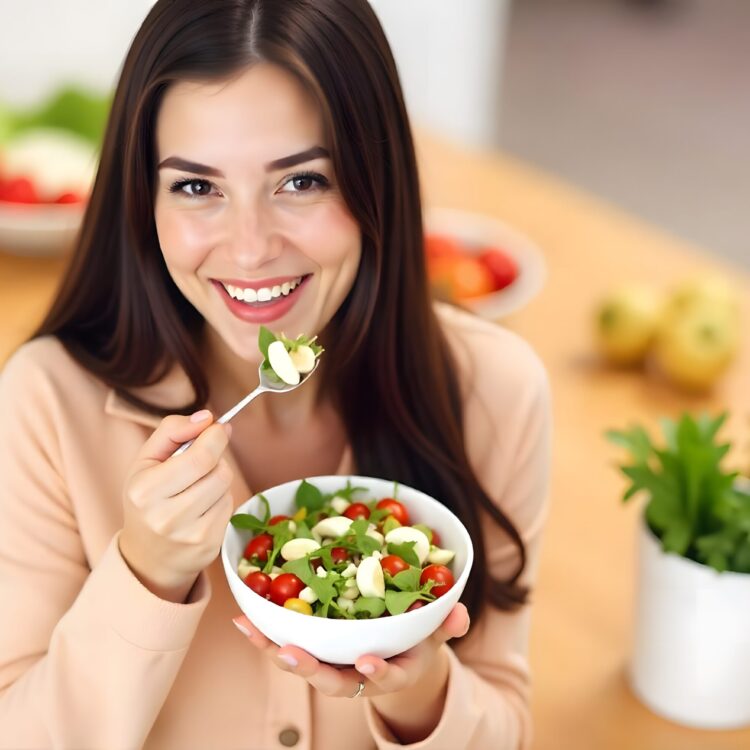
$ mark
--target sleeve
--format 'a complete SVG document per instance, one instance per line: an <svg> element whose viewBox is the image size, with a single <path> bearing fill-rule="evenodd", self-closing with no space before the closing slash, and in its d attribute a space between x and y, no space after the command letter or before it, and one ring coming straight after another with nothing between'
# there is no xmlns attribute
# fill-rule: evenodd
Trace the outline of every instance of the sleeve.
<svg viewBox="0 0 750 750"><path fill-rule="evenodd" d="M59 747L137 748L143 744L173 683L210 596L208 580L202 573L187 604L172 604L153 595L133 576L120 554L116 535L92 570L88 565L65 480L61 470L56 405L60 403L52 377L21 349L0 373L0 601L4 604L0 625L0 749Z"/></svg>
<svg viewBox="0 0 750 750"><path fill-rule="evenodd" d="M415 750L484 750L527 750L531 747L530 682L527 653L530 622L530 604L513 612L501 611L489 605L480 620L463 639L447 646L450 668L443 714L434 731L424 740L405 746ZM519 352L523 375L516 373L515 396L499 410L480 381L476 390L483 396L481 405L491 416L495 438L485 459L476 468L477 474L490 497L514 522L526 544L527 564L519 581L529 587L535 580L540 548L541 531L546 517L551 459L552 413L548 376L540 359L524 344ZM488 565L495 578L508 578L517 566L517 549L490 519L484 524ZM378 750L395 750L403 747L368 701L366 710L367 720Z"/></svg>

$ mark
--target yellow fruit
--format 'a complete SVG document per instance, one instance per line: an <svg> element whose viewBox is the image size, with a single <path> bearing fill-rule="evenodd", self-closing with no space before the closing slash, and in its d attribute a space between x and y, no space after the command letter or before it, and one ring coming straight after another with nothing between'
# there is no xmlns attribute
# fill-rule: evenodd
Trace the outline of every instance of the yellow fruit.
<svg viewBox="0 0 750 750"><path fill-rule="evenodd" d="M693 301L682 313L667 316L659 330L654 345L654 361L668 379L687 390L702 391L708 390L724 373L736 356L739 345L739 325L737 317L728 307L703 301Z"/></svg>
<svg viewBox="0 0 750 750"><path fill-rule="evenodd" d="M664 305L663 295L650 287L634 284L629 284L617 288L598 305L595 322L595 335L598 349L608 361L620 365L632 365L642 361L651 345L659 324Z"/></svg>
<svg viewBox="0 0 750 750"><path fill-rule="evenodd" d="M713 273L704 277L695 277L680 284L670 296L665 313L668 316L679 315L698 304L708 304L709 306L726 308L733 315L738 316L740 309L738 292L730 279L723 275Z"/></svg>

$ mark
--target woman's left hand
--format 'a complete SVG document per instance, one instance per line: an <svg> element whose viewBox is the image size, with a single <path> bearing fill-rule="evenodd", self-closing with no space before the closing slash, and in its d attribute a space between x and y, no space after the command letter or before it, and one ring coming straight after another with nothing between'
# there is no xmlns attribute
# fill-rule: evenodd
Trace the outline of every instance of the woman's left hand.
<svg viewBox="0 0 750 750"><path fill-rule="evenodd" d="M279 669L299 675L324 695L334 697L353 697L357 692L360 681L365 680L364 696L371 697L390 694L409 689L428 678L440 668L437 657L440 647L451 639L465 635L469 628L469 616L465 605L458 603L438 629L426 639L412 648L388 660L371 655L365 655L357 659L354 668L341 668L319 661L303 650L294 646L279 647L260 633L244 615L233 620L238 629L248 634L248 638L253 645L268 656Z"/></svg>

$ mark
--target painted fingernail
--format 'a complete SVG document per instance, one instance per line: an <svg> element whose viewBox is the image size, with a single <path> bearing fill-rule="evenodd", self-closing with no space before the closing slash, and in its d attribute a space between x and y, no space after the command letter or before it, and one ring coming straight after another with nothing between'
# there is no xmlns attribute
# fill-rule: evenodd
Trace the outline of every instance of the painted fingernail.
<svg viewBox="0 0 750 750"><path fill-rule="evenodd" d="M288 654L279 654L278 658L282 661L287 664L291 667L295 667L298 666L298 661L292 656Z"/></svg>
<svg viewBox="0 0 750 750"><path fill-rule="evenodd" d="M252 638L254 634L246 627L244 625L233 619L232 621L236 628L248 638Z"/></svg>
<svg viewBox="0 0 750 750"><path fill-rule="evenodd" d="M201 410L191 415L190 420L191 422L196 423L202 422L207 420L212 416L210 410Z"/></svg>
<svg viewBox="0 0 750 750"><path fill-rule="evenodd" d="M368 663L356 668L362 674L369 675L373 674L376 670L374 665Z"/></svg>

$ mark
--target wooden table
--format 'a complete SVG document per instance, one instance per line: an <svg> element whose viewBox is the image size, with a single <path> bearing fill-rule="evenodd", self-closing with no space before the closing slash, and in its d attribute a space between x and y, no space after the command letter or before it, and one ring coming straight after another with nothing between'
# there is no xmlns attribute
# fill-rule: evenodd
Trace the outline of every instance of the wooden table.
<svg viewBox="0 0 750 750"><path fill-rule="evenodd" d="M636 373L617 373L602 368L593 355L589 337L591 313L595 301L617 280L639 280L666 287L693 272L728 269L740 283L745 298L750 297L750 278L680 241L628 217L597 200L505 156L469 153L423 135L418 143L426 203L480 212L501 218L534 239L545 253L549 274L545 289L532 303L503 322L529 340L545 361L553 383L555 431L552 504L538 583L532 635L533 702L538 750L719 750L750 747L750 731L709 732L686 729L653 715L634 698L627 684L625 672L630 648L637 509L619 504L624 483L613 465L619 457L603 437L604 430L638 421L654 426L659 415L677 416L682 409L733 410L724 435L747 446L750 391L746 385L750 367L750 310L743 308L743 348L741 358L711 397L686 397L655 380ZM62 267L61 260L28 260L0 254L0 363L33 327L51 294Z"/></svg>

